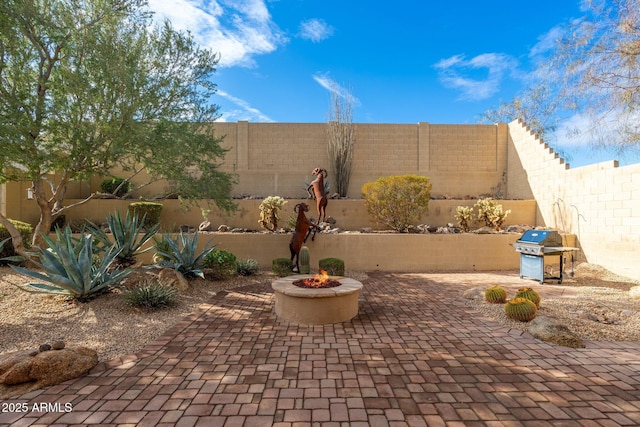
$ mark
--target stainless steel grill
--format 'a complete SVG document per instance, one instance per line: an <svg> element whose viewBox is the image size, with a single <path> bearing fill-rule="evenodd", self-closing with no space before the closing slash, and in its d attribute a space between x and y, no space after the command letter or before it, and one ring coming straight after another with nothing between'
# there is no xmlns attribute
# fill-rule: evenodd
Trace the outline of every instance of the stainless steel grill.
<svg viewBox="0 0 640 427"><path fill-rule="evenodd" d="M520 278L527 277L538 280L541 284L544 283L545 275L544 261L546 256L559 256L559 277L545 277L562 283L563 276L564 254L568 252L577 251L579 248L563 246L562 236L557 231L551 230L528 230L523 234L519 240L512 244L516 251L520 253ZM572 257L572 272L573 270L573 255Z"/></svg>

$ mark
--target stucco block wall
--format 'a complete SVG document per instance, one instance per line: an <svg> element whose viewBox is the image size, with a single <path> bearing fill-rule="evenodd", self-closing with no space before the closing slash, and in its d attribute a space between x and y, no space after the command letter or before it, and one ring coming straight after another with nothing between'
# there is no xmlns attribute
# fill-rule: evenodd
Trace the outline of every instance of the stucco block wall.
<svg viewBox="0 0 640 427"><path fill-rule="evenodd" d="M507 166L507 125L442 125L422 122L417 124L355 124L354 162L348 194L349 198L360 198L362 185L383 176L409 174L428 176L433 184L433 194L459 198L497 193L504 185ZM233 194L246 194L263 196L278 195L285 197L306 197L305 184L313 179L311 172L316 166L328 169L332 192L336 189L327 150L327 123L251 123L242 121L213 123L216 134L224 137L223 146L229 150L220 166L221 170L237 174L238 182L232 190ZM83 198L98 189L103 177L95 177L90 180L72 184L67 193L67 198ZM134 193L135 197L150 197L170 190L171 184L167 182L158 182ZM141 174L134 179L134 183L146 183L147 177ZM113 170L113 176L127 176L119 170Z"/></svg>
<svg viewBox="0 0 640 427"><path fill-rule="evenodd" d="M516 179L522 172L526 174L529 188L538 205L538 222L576 235L580 246L588 262L601 265L615 273L634 278L640 278L640 164L619 167L617 161L610 161L573 169L551 150L521 122L515 121L509 124L509 140L510 158L517 159L524 169L509 175L509 196L527 196L527 187Z"/></svg>

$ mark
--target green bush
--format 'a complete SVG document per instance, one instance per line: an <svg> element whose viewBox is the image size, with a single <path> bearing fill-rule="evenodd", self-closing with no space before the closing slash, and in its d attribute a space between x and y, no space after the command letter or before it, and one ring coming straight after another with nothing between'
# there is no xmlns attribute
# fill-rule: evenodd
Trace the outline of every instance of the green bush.
<svg viewBox="0 0 640 427"><path fill-rule="evenodd" d="M399 232L405 232L409 226L416 224L427 210L432 186L428 177L412 175L382 177L373 182L366 183L362 188L362 195L368 211L376 222Z"/></svg>
<svg viewBox="0 0 640 427"><path fill-rule="evenodd" d="M277 258L272 261L272 271L280 277L284 277L292 274L291 261L289 258Z"/></svg>
<svg viewBox="0 0 640 427"><path fill-rule="evenodd" d="M336 258L325 258L319 260L319 269L326 271L328 275L335 276L344 276L345 270L345 265L343 260Z"/></svg>
<svg viewBox="0 0 640 427"><path fill-rule="evenodd" d="M211 268L214 279L221 280L227 279L234 276L237 272L237 259L235 255L228 251L220 249L215 249L204 258L204 268Z"/></svg>
<svg viewBox="0 0 640 427"><path fill-rule="evenodd" d="M123 293L123 298L126 304L133 307L142 308L148 310L153 310L172 306L176 303L178 294L177 289L173 286L164 284L153 280L148 280L128 290Z"/></svg>
<svg viewBox="0 0 640 427"><path fill-rule="evenodd" d="M23 240L23 244L24 244L26 248L29 248L33 237L33 228L30 224L16 220L8 219L18 230ZM15 257L17 255L12 244L10 240L4 245L4 247L0 249L0 258ZM0 241L11 237L8 230L0 223Z"/></svg>
<svg viewBox="0 0 640 427"><path fill-rule="evenodd" d="M117 197L123 197L130 192L131 186L130 182L120 178L113 177L113 178L103 180L100 185L100 189L102 193L106 193L111 194Z"/></svg>
<svg viewBox="0 0 640 427"><path fill-rule="evenodd" d="M143 218L144 216L144 221L143 225L145 228L149 228L159 223L160 221L160 215L162 211L163 205L159 203L151 202L135 202L128 205L128 213L132 216L137 215L138 218Z"/></svg>
<svg viewBox="0 0 640 427"><path fill-rule="evenodd" d="M259 265L256 259L252 259L237 260L237 273L242 276L248 276L256 274L259 270Z"/></svg>

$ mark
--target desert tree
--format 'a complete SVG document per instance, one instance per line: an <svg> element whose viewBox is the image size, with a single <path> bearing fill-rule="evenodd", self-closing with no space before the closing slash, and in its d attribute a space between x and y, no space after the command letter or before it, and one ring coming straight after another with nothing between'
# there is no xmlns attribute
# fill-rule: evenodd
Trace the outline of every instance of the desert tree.
<svg viewBox="0 0 640 427"><path fill-rule="evenodd" d="M636 0L589 0L584 2L585 15L571 22L557 41L557 47L550 62L554 82L560 91L564 107L578 112L587 118L588 127L576 130L577 133L590 134L597 145L613 148L621 153L630 148L637 148L640 141L639 111L640 103L640 3Z"/></svg>
<svg viewBox="0 0 640 427"><path fill-rule="evenodd" d="M349 93L341 93L336 86L331 92L331 99L328 117L327 135L328 141L328 155L336 186L336 190L339 195L343 197L347 196L348 189L352 171L354 145L355 139L355 128L353 122L353 109L354 97Z"/></svg>
<svg viewBox="0 0 640 427"><path fill-rule="evenodd" d="M40 219L34 231L34 244L40 244L42 233L48 232L53 219L75 206L96 198L95 193L74 204L64 206L65 192L69 183L95 176L108 176L114 167L121 168L130 180L134 176L147 176L145 183L165 179L176 183L176 191L186 198L209 198L225 211L235 207L228 194L235 177L219 170L219 164L226 151L221 145L222 138L216 135L211 123L218 117L217 107L209 101L216 89L211 79L218 61L216 54L197 45L189 34L176 31L168 24L152 26L151 16L143 0L3 0L0 4L0 121L0 183L14 181L30 181L33 197L40 210ZM15 249L22 254L24 246L17 229L1 214L0 221L11 233Z"/></svg>
<svg viewBox="0 0 640 427"><path fill-rule="evenodd" d="M536 62L529 85L513 100L483 114L483 121L510 121L519 117L537 133L543 136L550 136L556 131L561 120L571 117L578 125L568 129L573 136L587 136L593 145L613 149L620 154L629 149L639 149L640 134L640 4L637 0L584 0L582 16L556 28L549 33L553 37L551 46L544 52L544 57Z"/></svg>
<svg viewBox="0 0 640 427"><path fill-rule="evenodd" d="M545 137L553 133L557 128L557 124L558 120L556 114L558 107L558 102L554 95L547 85L543 84L536 84L527 88L521 93L515 96L511 101L503 103L496 108L485 111L482 116L481 121L490 123L509 122L518 119L523 120L530 129L541 137Z"/></svg>

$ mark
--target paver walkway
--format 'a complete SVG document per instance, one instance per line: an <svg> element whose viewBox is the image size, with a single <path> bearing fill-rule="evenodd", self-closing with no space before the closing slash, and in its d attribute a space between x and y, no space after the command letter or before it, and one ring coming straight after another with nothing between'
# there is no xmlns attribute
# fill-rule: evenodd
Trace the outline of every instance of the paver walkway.
<svg viewBox="0 0 640 427"><path fill-rule="evenodd" d="M514 274L402 274L374 273L365 283L358 316L348 323L322 326L299 326L279 320L273 313L273 295L269 287L248 287L216 296L206 307L184 320L139 354L99 372L15 399L0 404L27 404L26 413L0 412L0 424L16 426L37 425L56 426L79 425L126 426L388 426L640 426L640 343L589 343L586 349L569 349L540 342L525 334L504 328L467 307L460 293L471 285L485 288L492 284L536 284L531 281L522 281ZM537 285L543 292L559 292L556 287ZM33 411L33 405L50 404L41 412ZM66 413L64 403L70 403L71 411Z"/></svg>

